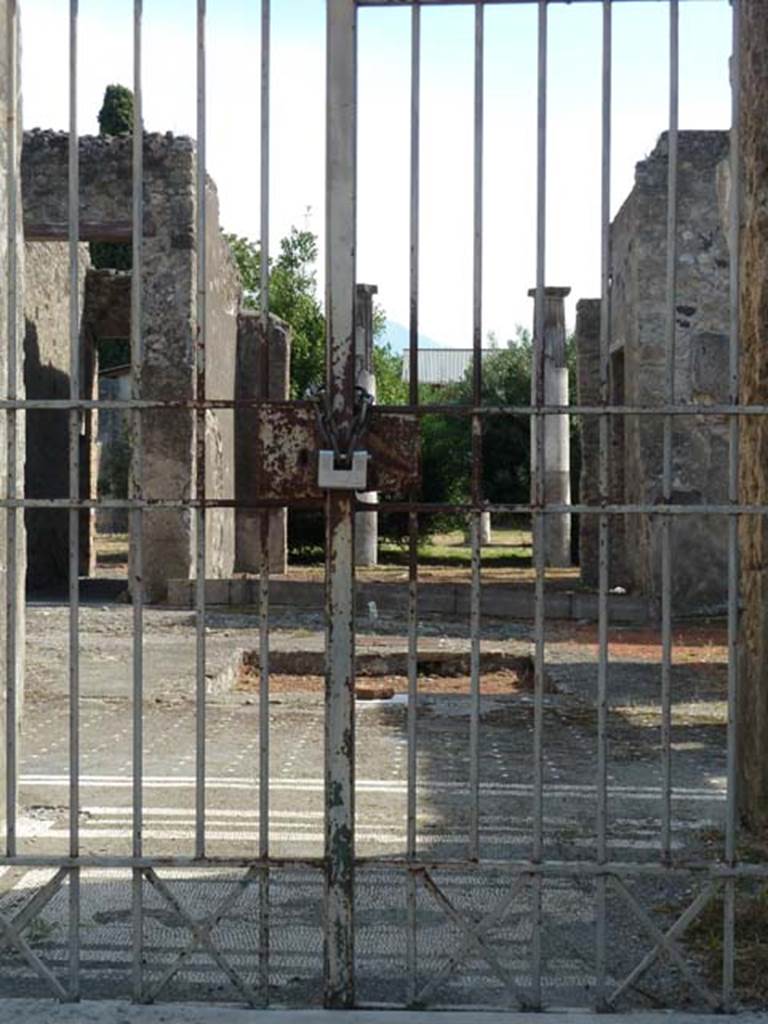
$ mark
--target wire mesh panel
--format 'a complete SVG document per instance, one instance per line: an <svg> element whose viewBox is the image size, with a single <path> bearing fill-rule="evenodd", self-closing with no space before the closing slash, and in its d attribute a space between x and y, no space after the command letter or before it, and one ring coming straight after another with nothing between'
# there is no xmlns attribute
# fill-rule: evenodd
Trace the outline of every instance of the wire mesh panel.
<svg viewBox="0 0 768 1024"><path fill-rule="evenodd" d="M207 0L195 4L195 142L178 141L187 176L172 205L175 230L164 253L151 183L162 143L145 129L143 0L133 1L133 132L124 142L123 200L131 217L110 219L109 238L130 239L130 398L86 398L80 279L82 242L95 234L81 203L89 182L78 126L79 3L69 3L65 220L34 229L68 246L68 394L46 399L23 395L22 370L18 0L4 0L2 90L9 128L1 148L5 188L3 425L5 445L5 845L0 861L0 995L48 993L59 1000L118 994L142 1001L194 999L282 1006L545 1009L553 1006L733 1008L744 995L736 986L739 908L765 891L764 854L739 848L736 793L740 607L739 524L764 515L764 506L743 504L739 487L740 417L766 415L740 403L739 258L731 258L727 386L718 401L681 392L682 363L707 379L712 332L703 331L696 353L681 336L696 310L680 292L684 176L690 156L680 126L680 6L668 0L668 124L651 193L663 197L665 242L653 283L664 311L642 329L662 383L655 402L631 398L614 313L624 299L613 230L614 14L623 0L583 0L600 18L600 298L579 310L583 329L591 316L592 361L579 402L568 401L563 302L569 290L548 285L551 16L561 0L479 0L466 6L471 72L470 347L463 398L449 404L419 382L424 228L425 24L452 0L326 0L325 388L312 403L222 396L220 356L211 345L220 287L211 229L218 212L206 165L211 106ZM402 405L376 406L357 385L359 32L368 7L407 17L407 166L408 394ZM528 11L535 22L535 111L525 159L535 165L534 327L530 360L530 398L509 405L490 388L491 359L483 344L488 258L488 60L490 11L503 6ZM275 592L270 570L270 513L321 509L326 530L321 643L314 623L305 655L323 657L324 692L293 703L274 687L275 666L301 635L295 623L274 643ZM23 511L54 510L67 519L67 599L60 623L67 636L66 687L55 707L23 706ZM129 521L129 630L114 641L130 664L130 685L94 705L82 624L102 621L81 603L83 516L100 508L121 510ZM689 628L676 580L681 550L708 516L722 523L727 580L724 616ZM260 0L260 146L258 328L266 345L276 325L269 314L273 4ZM83 497L83 421L95 412L121 412L130 422L129 492L125 499ZM183 654L149 657L148 638L164 628L152 601L158 551L177 547L183 533L192 617ZM24 423L32 412L58 413L67 420L67 496L23 497ZM365 601L355 570L356 516L400 517L402 590ZM260 471L258 498L246 502L221 490L224 417L253 408ZM692 445L691 421L715 424L728 463L721 501L681 490L679 469ZM436 423L447 423L466 470L462 495L427 501L419 471L419 446ZM261 559L253 579L207 579L227 515L241 509L256 515ZM740 115L741 2L734 0L731 143L717 173L730 184L726 210L730 254L739 253L741 216ZM466 573L437 589L422 573L424 527L448 515L466 532ZM488 515L515 517L532 550L523 588L495 575L486 550ZM153 321L160 313L147 288L178 258L188 279L191 301L182 341ZM501 500L491 469L512 424L530 445L528 500ZM401 691L391 703L356 700L363 653L371 661L400 658ZM592 439L593 487L572 503L567 482L568 416ZM559 585L576 516L594 543L594 584ZM246 650L237 633L249 629L234 610L219 635L210 625L214 583L258 612ZM627 596L615 569L632 543L652 549L649 586ZM650 448L660 487L624 487L625 450L632 442ZM153 454L165 445L184 448L188 473L163 475ZM247 669L250 697L238 704L214 698ZM645 632L621 631L621 608L642 610ZM722 650L727 677L689 667ZM225 672L211 672L211 651L229 652ZM174 357L185 363L184 387L167 370ZM21 767L20 721L26 745L40 750Z"/></svg>

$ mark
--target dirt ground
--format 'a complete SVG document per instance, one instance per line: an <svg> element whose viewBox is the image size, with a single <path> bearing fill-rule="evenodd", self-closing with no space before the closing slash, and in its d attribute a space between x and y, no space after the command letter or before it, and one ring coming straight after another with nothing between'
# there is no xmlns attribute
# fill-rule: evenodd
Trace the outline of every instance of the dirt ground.
<svg viewBox="0 0 768 1024"><path fill-rule="evenodd" d="M410 689L407 676L383 674L374 676L357 676L356 692L357 698L363 700L386 699L394 693L405 694ZM486 695L515 694L532 691L532 679L530 675L510 670L484 673L481 678L482 693ZM418 680L418 691L421 696L460 695L469 695L471 691L471 679L467 676L421 676ZM274 674L270 677L270 693L323 693L325 688L325 677L313 675L298 675ZM236 684L237 691L247 693L259 692L259 675L251 670L243 670Z"/></svg>

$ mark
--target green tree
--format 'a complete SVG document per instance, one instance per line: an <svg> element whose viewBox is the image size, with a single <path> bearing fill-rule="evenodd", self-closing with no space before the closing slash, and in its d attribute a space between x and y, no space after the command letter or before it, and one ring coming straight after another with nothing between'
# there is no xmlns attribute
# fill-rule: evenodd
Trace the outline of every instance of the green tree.
<svg viewBox="0 0 768 1024"><path fill-rule="evenodd" d="M373 353L374 372L376 380L377 402L386 405L393 405L408 404L408 384L402 380L402 356L393 352L389 344L374 344ZM376 336L376 323L374 314L374 336Z"/></svg>
<svg viewBox="0 0 768 1024"><path fill-rule="evenodd" d="M106 87L101 109L98 115L99 131L101 136L109 136L132 133L134 120L134 98L131 90L121 85L110 85ZM96 269L130 270L132 266L132 248L130 244L106 242L91 242L89 247L91 262Z"/></svg>
<svg viewBox="0 0 768 1024"><path fill-rule="evenodd" d="M315 266L317 255L317 240L312 232L293 227L289 235L281 240L279 252L276 258L270 262L269 285L269 307L271 312L288 323L292 331L291 370L291 393L293 398L300 398L312 387L324 379L325 320L317 294ZM261 254L259 244L241 236L227 235L227 240L240 273L246 308L260 309L261 271Z"/></svg>
<svg viewBox="0 0 768 1024"><path fill-rule="evenodd" d="M317 239L313 232L292 227L289 237L281 239L279 252L270 271L270 311L288 323L292 330L291 365L291 387L293 397L303 397L309 389L323 382L325 374L325 318L317 293L315 264L317 259Z"/></svg>
<svg viewBox="0 0 768 1024"><path fill-rule="evenodd" d="M325 380L325 318L317 292L316 265L318 256L317 237L310 231L293 227L289 235L281 240L278 255L270 262L269 285L269 311L289 323L292 332L291 371L291 394L295 399L304 396L308 390ZM261 270L261 256L259 244L242 236L226 235L228 242L239 271L243 289L245 307L260 309ZM401 380L401 359L387 346L374 345L374 366L377 377L378 401L384 404L399 404L406 400L407 392ZM379 337L385 328L386 316L380 306L374 309L374 335Z"/></svg>
<svg viewBox="0 0 768 1024"><path fill-rule="evenodd" d="M132 91L123 85L114 84L106 87L102 107L98 115L100 136L132 133L134 121L134 97Z"/></svg>
<svg viewBox="0 0 768 1024"><path fill-rule="evenodd" d="M483 471L482 475L484 498L489 501L515 503L528 501L530 492L530 422L528 416L505 416L485 417L483 435ZM489 351L483 358L482 399L484 404L492 406L524 406L531 403L532 342L528 331L518 327L515 338L506 348ZM471 394L471 382L467 380L461 383L467 401Z"/></svg>
<svg viewBox="0 0 768 1024"><path fill-rule="evenodd" d="M483 423L481 480L484 500L495 503L527 503L530 495L530 416L485 415ZM462 502L470 497L472 460L470 424L467 417L434 414L425 418L422 430L423 500L433 502ZM531 380L533 361L532 339L528 331L518 326L514 339L504 348L493 348L484 350L482 368L482 404L491 407L529 406L531 399ZM420 397L425 401L470 405L473 400L473 378L471 367L461 381L443 388L422 388ZM572 499L577 502L580 459L579 420L571 416L571 465ZM576 392L574 338L568 338L566 353L572 397Z"/></svg>

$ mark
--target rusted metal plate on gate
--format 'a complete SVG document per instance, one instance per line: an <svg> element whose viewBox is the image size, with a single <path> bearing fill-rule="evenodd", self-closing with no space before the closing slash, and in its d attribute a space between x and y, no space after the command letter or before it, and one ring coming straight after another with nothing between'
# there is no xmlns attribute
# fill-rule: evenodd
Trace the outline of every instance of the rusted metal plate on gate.
<svg viewBox="0 0 768 1024"><path fill-rule="evenodd" d="M259 496L267 499L290 500L321 499L325 493L317 484L318 450L327 446L320 433L314 405L310 402L268 403L258 406L256 447ZM367 490L388 494L404 494L419 483L420 476L420 444L417 418L411 414L383 413L373 408L367 430L358 447L370 453Z"/></svg>

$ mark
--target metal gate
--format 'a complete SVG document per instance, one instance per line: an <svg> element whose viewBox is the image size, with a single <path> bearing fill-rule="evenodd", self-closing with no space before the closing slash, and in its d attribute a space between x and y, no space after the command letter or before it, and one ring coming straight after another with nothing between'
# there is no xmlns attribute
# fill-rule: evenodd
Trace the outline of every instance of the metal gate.
<svg viewBox="0 0 768 1024"><path fill-rule="evenodd" d="M535 400L529 405L501 408L484 405L482 383L484 36L487 0L474 7L473 392L472 403L449 412L470 419L473 469L471 502L438 509L467 514L472 548L468 638L471 658L464 780L449 782L465 805L463 855L423 854L419 848L419 516L437 511L412 488L410 498L386 503L386 509L406 514L409 526L407 625L408 670L404 847L394 856L359 857L355 848L355 606L354 529L358 485L332 486L326 492L326 638L324 856L312 858L274 857L270 844L269 577L265 566L259 584L260 636L258 839L248 856L211 855L207 838L206 510L228 503L206 498L205 418L207 409L235 406L207 399L205 330L208 281L204 245L197 261L197 385L193 403L158 403L143 398L142 269L143 150L141 133L133 134L132 399L111 406L130 409L133 422L132 494L128 502L108 502L130 510L133 597L132 792L132 850L125 857L81 852L78 512L96 503L80 499L79 417L81 410L111 405L81 399L78 307L70 303L70 399L38 403L19 397L18 345L8 344L6 398L8 592L6 630L6 705L7 823L2 867L22 871L47 870L50 877L24 902L0 916L5 946L19 954L45 990L63 1001L81 998L81 894L89 871L132 873L130 970L135 1001L160 999L173 978L199 953L209 957L242 999L254 1005L282 1005L287 999L271 967L281 953L274 892L306 873L323 884L322 919L307 912L307 926L323 944L322 972L311 976L300 999L332 1007L486 1005L540 1010L557 1001L552 931L563 931L570 914L552 915L553 902L562 901L585 920L591 948L581 951L588 980L576 986L582 1005L612 1009L662 957L677 969L694 1001L714 1009L734 1007L735 909L739 880L766 878L766 864L737 860L735 729L739 603L738 520L739 342L737 261L733 260L729 401L714 412L728 418L730 461L727 504L698 507L674 503L671 465L673 419L692 410L674 402L676 211L679 52L677 0L669 0L670 33L667 402L654 409L612 404L609 391L612 0L597 0L603 17L602 135L602 279L599 405L564 408L545 403L543 343L545 280L548 13L557 0L505 0L538 9L537 247L536 258ZM672 754L672 629L670 533L675 516L719 514L727 520L729 554L727 772L724 847L707 860L688 862L674 854ZM349 473L353 448L366 449L366 435L358 432L354 366L356 237L357 23L360 8L374 6L411 9L410 405L373 412L414 421L443 409L418 402L421 12L454 0L327 0L326 425L337 447L331 478ZM189 509L197 525L194 855L152 856L145 853L142 552L143 516L154 507ZM20 853L17 844L19 698L21 689L17 537L22 509L43 506L68 510L70 526L70 593L68 853L59 857ZM610 846L609 536L612 520L627 515L660 516L663 532L660 787L646 798L657 801L662 830L651 840L652 856L616 860ZM599 524L598 655L594 709L595 776L590 788L591 845L563 856L547 839L546 802L547 711L544 534L546 516L566 511L597 518ZM527 806L525 855L489 856L483 841L483 800L507 800L514 787L495 787L482 775L481 514L486 511L531 514L534 540L534 634L530 785L518 787ZM599 418L601 502L564 507L546 503L543 487L546 419L565 413ZM145 411L165 405L189 408L197 427L197 476L193 497L186 502L154 501L144 495L141 425ZM627 415L663 417L665 494L661 505L611 504L608 499L610 421ZM528 416L535 425L536 492L528 504L498 507L484 500L481 475L484 424L490 416ZM30 500L19 496L20 413L37 408L67 409L70 417L70 498ZM392 916L394 972L361 990L356 934L362 929L358 892L371 885ZM262 0L261 181L262 307L269 307L270 2ZM719 897L722 901L722 986L708 986L678 943L688 927ZM77 0L70 0L69 238L73 296L78 292ZM18 142L13 102L9 103L7 339L18 338L17 252ZM53 970L28 934L46 904L66 890L69 908L66 970ZM216 942L216 930L248 892L259 943L246 953L256 974L253 981ZM198 238L205 237L206 113L206 0L198 0ZM153 890L185 939L150 978L153 950L147 941L147 889ZM177 880L212 877L224 871L228 890L202 916L187 909ZM664 926L654 918L653 885L682 878L687 896ZM18 92L17 0L8 0L6 94ZM142 124L142 0L134 0L134 88L137 124ZM640 932L642 955L620 974L611 967L611 954L631 927ZM435 917L447 946L426 950L421 936ZM736 185L731 204L731 252L738 251L740 212ZM734 0L734 84L739 82L739 0ZM465 990L456 981L469 967L486 980ZM739 183L739 145L733 128L732 181ZM581 789L558 786L560 800ZM617 933L614 906L625 907ZM509 913L523 915L510 933ZM262 510L280 502L264 498Z"/></svg>

